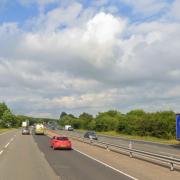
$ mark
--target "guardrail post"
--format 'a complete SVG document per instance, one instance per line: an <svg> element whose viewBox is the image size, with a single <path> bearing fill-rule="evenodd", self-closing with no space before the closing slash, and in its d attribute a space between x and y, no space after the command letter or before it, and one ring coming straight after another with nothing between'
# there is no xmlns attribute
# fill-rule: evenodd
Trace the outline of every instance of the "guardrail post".
<svg viewBox="0 0 180 180"><path fill-rule="evenodd" d="M129 149L132 149L132 141L130 141L129 145Z"/></svg>
<svg viewBox="0 0 180 180"><path fill-rule="evenodd" d="M170 162L170 170L173 171L174 170L174 166L172 162Z"/></svg>
<svg viewBox="0 0 180 180"><path fill-rule="evenodd" d="M129 144L129 149L131 150L132 148L132 141L130 141ZM131 159L133 157L132 152L133 151L131 151L130 150L129 155Z"/></svg>
<svg viewBox="0 0 180 180"><path fill-rule="evenodd" d="M107 146L106 144L106 150L109 151L110 151L109 148L108 144Z"/></svg>
<svg viewBox="0 0 180 180"><path fill-rule="evenodd" d="M129 154L130 158L133 158L132 152L130 150Z"/></svg>

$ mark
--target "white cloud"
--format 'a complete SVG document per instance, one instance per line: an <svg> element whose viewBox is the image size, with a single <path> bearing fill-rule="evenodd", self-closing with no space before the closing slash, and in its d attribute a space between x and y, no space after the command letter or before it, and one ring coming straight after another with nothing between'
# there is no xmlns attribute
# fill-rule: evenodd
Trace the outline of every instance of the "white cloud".
<svg viewBox="0 0 180 180"><path fill-rule="evenodd" d="M172 21L172 19L175 20L180 20L180 13L179 9L180 5L180 1L178 0L174 0L171 6L169 7L169 11L167 13L167 17L171 19Z"/></svg>
<svg viewBox="0 0 180 180"><path fill-rule="evenodd" d="M0 27L0 100L6 101L17 113L21 113L52 116L58 117L61 111L74 112L79 113L83 111L87 111L91 113L95 113L102 110L107 110L111 108L125 111L135 108L143 108L146 110L157 110L171 107L177 110L180 106L177 99L179 98L178 90L180 62L179 61L180 57L179 53L180 49L180 26L178 22L170 22L166 19L167 15L163 18L149 22L131 23L125 18L105 12L99 12L92 8L83 9L82 4L73 2L66 6L55 8L40 16L27 21L30 27L31 24L33 30L28 32L23 30L15 23L3 23ZM145 6L156 6L161 9L160 5L154 1L148 1L142 4L138 0L136 9ZM164 4L161 0L159 4ZM134 1L127 1L131 3Z"/></svg>

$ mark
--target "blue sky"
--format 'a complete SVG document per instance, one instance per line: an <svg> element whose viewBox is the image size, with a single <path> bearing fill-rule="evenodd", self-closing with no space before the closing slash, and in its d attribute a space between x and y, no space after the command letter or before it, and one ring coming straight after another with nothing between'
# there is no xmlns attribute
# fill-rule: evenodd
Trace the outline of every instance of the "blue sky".
<svg viewBox="0 0 180 180"><path fill-rule="evenodd" d="M83 6L83 8L94 8L97 12L105 8L107 12L108 7L113 6L117 8L115 14L118 15L124 16L128 18L130 22L137 22L146 21L159 18L160 17L165 13L167 12L169 7L173 2L173 0L159 0L159 3L167 4L157 10L151 13L147 14L141 11L142 10L136 11L133 5L135 3L129 3L132 1L118 0L113 0L109 1L109 0L102 1L102 3L98 4L97 5L97 0L92 1L84 0L85 1L80 0L75 2L80 2ZM17 22L19 25L23 25L27 20L38 16L40 12L40 6L38 2L39 1L29 0L25 1L23 4L23 0L15 0L13 1L9 0L5 0L0 3L0 23L11 22ZM67 6L68 3L64 3L63 4L61 0L58 1L54 0L55 1L50 1L50 3L45 3L43 4L44 8L44 13L46 13L55 8L63 6ZM142 7L145 8L149 8L147 7ZM155 4L157 3L153 3L151 4Z"/></svg>
<svg viewBox="0 0 180 180"><path fill-rule="evenodd" d="M180 69L179 55L180 47L180 0L95 0L91 1L75 0L0 0L0 102L5 101L16 114L23 114L35 116L52 117L58 117L61 111L78 115L83 111L94 114L111 109L116 109L122 112L126 112L133 109L143 109L147 111L172 110L178 112L180 108Z"/></svg>

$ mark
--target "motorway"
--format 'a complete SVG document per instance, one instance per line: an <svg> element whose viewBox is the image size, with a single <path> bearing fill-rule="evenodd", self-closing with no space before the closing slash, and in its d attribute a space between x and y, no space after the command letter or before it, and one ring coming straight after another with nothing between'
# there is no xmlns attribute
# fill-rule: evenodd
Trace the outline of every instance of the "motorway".
<svg viewBox="0 0 180 180"><path fill-rule="evenodd" d="M55 171L57 175L61 177L63 179L74 180L101 180L99 179L106 180L110 180L108 179L117 180L130 180L130 178L111 169L81 154L75 150L69 151L59 150L55 150L55 151L48 146L50 138L46 136L36 136L34 137L40 149L44 154L51 166Z"/></svg>
<svg viewBox="0 0 180 180"><path fill-rule="evenodd" d="M32 136L25 135L21 136L21 132L20 130L18 131L14 131L4 134L0 135L0 151L2 152L0 155L0 179L3 180L42 180L58 180L57 176L49 165L48 163L42 154L39 150Z"/></svg>
<svg viewBox="0 0 180 180"><path fill-rule="evenodd" d="M125 180L136 179L132 177L123 173L123 172L116 170L89 157L74 149L73 151L55 150L51 149L49 145L49 137L45 136L25 135L21 135L21 130L16 130L0 135L0 179L3 180L53 180L85 180L101 180L99 179L108 180Z"/></svg>
<svg viewBox="0 0 180 180"><path fill-rule="evenodd" d="M14 130L6 133L0 134L0 180L102 180L130 180L134 179L151 180L158 180L160 179L167 180L171 179L176 180L180 180L180 171L175 171L171 172L168 168L137 159L131 158L121 154L110 151L78 141L72 139L73 150L54 150L50 147L49 140L52 132L50 131L47 136L27 135L22 135L20 130Z"/></svg>
<svg viewBox="0 0 180 180"><path fill-rule="evenodd" d="M142 150L154 153L156 153L173 157L180 158L180 143L178 147L178 145L166 145L162 144L154 143L149 142L132 140L132 148L139 149L137 150ZM126 146L127 147L129 146L130 140L122 138L118 138L110 136L98 135L99 142L100 141L101 141L113 144L122 145ZM62 131L57 131L55 132L60 133L62 132L70 135L74 135L82 138L84 134L84 132L75 130L76 131L64 131L60 130Z"/></svg>

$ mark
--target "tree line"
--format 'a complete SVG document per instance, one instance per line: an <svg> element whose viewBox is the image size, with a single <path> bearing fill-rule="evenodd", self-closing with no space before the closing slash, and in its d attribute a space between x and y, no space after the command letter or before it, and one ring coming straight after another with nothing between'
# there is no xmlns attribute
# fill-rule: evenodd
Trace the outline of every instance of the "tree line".
<svg viewBox="0 0 180 180"><path fill-rule="evenodd" d="M172 111L151 112L146 112L142 110L133 110L125 114L115 110L111 110L106 112L100 112L94 117L90 114L84 112L77 117L72 114L68 114L64 112L61 113L59 120L59 124L62 126L68 124L72 125L75 129L80 129L100 131L115 131L122 134L132 135L145 136L152 136L154 137L170 139L175 137L175 118L176 114ZM0 103L0 128L20 127L23 121L29 120L30 125L35 123L42 122L52 122L57 119L43 118L38 118L30 117L22 115L16 115L12 113L12 112L5 103Z"/></svg>
<svg viewBox="0 0 180 180"><path fill-rule="evenodd" d="M16 128L21 126L23 121L24 121L28 120L30 125L34 124L35 123L46 123L48 122L57 120L58 119L44 118L37 118L21 115L17 115L13 114L13 113L7 105L3 102L1 103L0 101L0 128Z"/></svg>
<svg viewBox="0 0 180 180"><path fill-rule="evenodd" d="M100 112L94 117L90 114L84 112L77 117L71 114L67 114L64 112L61 113L59 120L59 124L62 126L68 124L72 125L75 129L82 129L100 131L98 132L105 131L115 131L122 134L132 135L145 136L149 136L161 138L170 139L175 138L175 120L176 114L172 111L150 112L146 112L143 110L139 109L137 110L133 110L125 114L115 110L111 110L106 112Z"/></svg>

